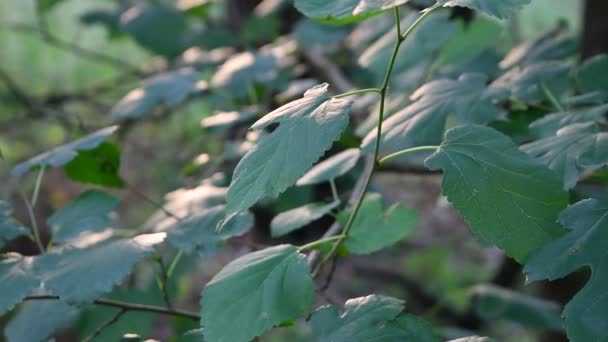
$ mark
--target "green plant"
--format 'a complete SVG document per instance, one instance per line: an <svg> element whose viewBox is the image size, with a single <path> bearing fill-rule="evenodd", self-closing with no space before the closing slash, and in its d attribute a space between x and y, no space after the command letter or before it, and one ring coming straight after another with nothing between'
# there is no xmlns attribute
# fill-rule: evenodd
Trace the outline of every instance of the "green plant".
<svg viewBox="0 0 608 342"><path fill-rule="evenodd" d="M381 81L380 86L331 95L331 83L312 86L300 97L266 114L250 127L262 136L253 142L236 167L228 189L209 176L199 186L170 193L141 231L109 231L119 198L102 190L89 190L47 219L52 234L48 244L42 242L34 212L45 170L60 167L75 181L117 188L128 186L119 175L120 149L107 141L121 127L126 130L161 105L169 109L200 93L217 91L219 104L229 94L253 105L276 87L283 71L276 64L287 57L284 46L237 54L229 58L207 82L199 81L197 71L189 67L153 76L115 105L110 116L114 124L13 167L15 177L38 170L32 198L23 197L29 211L33 233L40 255L7 254L0 265L0 312L4 313L23 301L27 303L6 330L9 340L24 332L19 317L37 300L48 305L40 312L58 315L35 338L45 339L91 305L117 307L115 315L91 334L91 340L130 311L153 312L200 321L200 328L188 336L201 341L249 342L276 327L289 326L303 317L318 341L440 341L439 328L405 311L404 301L376 294L350 299L341 307L333 305L315 308L315 282L339 254L371 254L410 236L420 214L400 204L384 210L381 196L369 191L376 170L401 159L426 156L425 167L443 172L442 192L482 241L495 246L524 266L529 280L557 279L586 266L592 269L592 278L564 309L564 325L571 341L603 341L608 339L607 264L605 247L608 231L608 202L601 198L582 200L569 207L571 190L589 173L608 165L608 136L606 122L608 88L604 79L608 59L604 56L574 66L569 59L575 49L566 38L553 32L515 48L489 76L463 64L456 77L434 74L448 59L470 61L482 55L483 46L461 50L457 42L468 41L468 30L444 39L440 35L457 30L445 7L463 6L496 18L507 18L530 0L439 0L421 12L401 18L401 6L409 1L337 1L295 0L295 7L310 18L335 24L349 24L393 11L395 20L391 39L383 38L361 58L370 69L385 66L384 75L372 74L368 79ZM198 313L176 309L167 288L179 262L188 255L208 256L217 252L228 239L245 234L255 223L250 208L264 198L275 198L292 186L329 183L332 193L331 203L309 203L278 215L271 224L273 236L283 236L336 211L334 227L323 238L298 246L283 244L250 252L229 263L204 286ZM528 316L538 328L561 330L556 305L520 295L513 298L498 290L478 290L487 311L506 306L504 315L525 322L518 314ZM164 305L146 305L104 298L144 260L153 260L159 268L158 283ZM360 148L349 148L313 166L344 135L356 98L371 95L378 97L377 115L370 115L374 129L365 129ZM146 48L172 58L181 53L197 33L187 26L185 13L171 11L172 35L180 35L168 51L149 40L141 20L133 20L125 29ZM2 201L0 243L30 233L11 217L10 206ZM413 69L420 71L421 86L395 83L393 77ZM213 126L239 124L253 117L242 111L206 124ZM335 180L351 171L360 174L353 191L338 187ZM539 119L518 125L515 114L534 109L542 111ZM46 11L59 1L42 1L38 11ZM365 169L352 171L364 159ZM395 43L387 56L386 43Z"/></svg>

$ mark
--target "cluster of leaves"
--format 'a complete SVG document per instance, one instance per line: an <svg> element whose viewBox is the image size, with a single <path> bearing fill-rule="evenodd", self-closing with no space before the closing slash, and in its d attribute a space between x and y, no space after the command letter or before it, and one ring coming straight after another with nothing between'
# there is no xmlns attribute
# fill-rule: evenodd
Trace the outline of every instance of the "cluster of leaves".
<svg viewBox="0 0 608 342"><path fill-rule="evenodd" d="M359 199L349 204L336 193L330 202L310 203L279 214L270 224L273 237L287 235L333 212L342 230L338 235L299 246L284 244L246 254L229 263L206 284L201 296L200 329L193 334L205 341L247 342L276 327L309 316L308 323L318 341L440 341L439 329L404 311L404 301L375 294L346 301L343 308L315 305L314 275L305 252L318 249L324 256L318 267L335 253L369 254L392 245L408 236L416 225L419 214L399 203L385 210L381 196L366 191L375 167L423 147L434 152L423 162L429 169L443 171L443 193L480 239L499 248L524 265L529 280L555 279L589 266L593 273L588 283L564 309L565 328L571 341L596 341L608 339L606 289L608 265L604 252L608 229L608 203L604 198L585 199L569 207L569 193L582 179L608 164L608 135L606 131L608 58L602 55L577 65L571 61L577 50L571 39L555 29L515 48L502 59L489 47L494 38L491 21L484 17L464 28L453 21L443 7L463 6L500 19L509 16L530 0L458 0L418 1L429 6L424 14L412 13L397 23L398 37L387 23L386 10L396 10L408 1L295 0L295 7L310 19L335 24L359 23L346 39L365 46L358 52L358 63L372 80L382 80L384 68L389 67L383 87L331 96L331 85L324 83L310 87L302 96L279 107L253 122L247 153L238 148L235 154L240 159L228 188L213 178L205 179L196 187L167 193L165 203L135 235L115 228L112 213L121 202L112 194L99 190L88 190L48 219L52 237L48 248L36 257L7 254L0 265L0 313L4 313L29 296L48 296L57 300L40 304L39 310L65 314L34 339L44 340L125 279L138 262L167 248L205 258L219 251L226 240L245 234L255 224L249 209L262 199L276 197L290 187L329 183L355 170L361 159L372 158L373 165ZM274 80L293 77L293 41L278 41L255 52L244 52L218 59L200 55L194 60L186 60L184 51L206 30L190 24L189 17L212 13L205 1L188 9L136 6L111 13L91 13L84 20L89 23L102 22L116 34L128 34L149 51L174 59L183 59L179 68L146 79L113 107L108 127L44 153L14 167L14 176L58 166L74 181L116 188L126 186L118 174L121 154L117 146L105 141L124 123L151 115L157 107L175 107L191 96L211 96L220 104L227 93L241 101L249 96L285 89ZM522 313L531 319L522 323L555 330L563 329L556 306L522 296L513 297L497 289L476 288L480 312L492 305L504 308L503 316L517 321ZM355 129L362 143L318 162L346 130L359 93L378 93L381 98L378 113ZM28 230L12 218L9 204L0 203L0 244L28 234ZM229 126L251 121L256 116L242 111L205 120L206 127ZM19 342L24 319L36 311L25 305L8 324L6 336ZM523 125L515 119L515 108L523 112L539 108L546 114L534 121L527 116ZM311 83L299 81L294 90L287 89L280 97L290 99ZM39 1L39 11L47 11L59 1ZM335 33L318 39L343 40L345 33ZM208 81L199 80L203 70L216 70ZM480 44L462 49L460 42L474 40ZM386 49L396 43L392 58ZM169 42L158 41L155 37L171 37ZM475 336L463 341L484 341Z"/></svg>

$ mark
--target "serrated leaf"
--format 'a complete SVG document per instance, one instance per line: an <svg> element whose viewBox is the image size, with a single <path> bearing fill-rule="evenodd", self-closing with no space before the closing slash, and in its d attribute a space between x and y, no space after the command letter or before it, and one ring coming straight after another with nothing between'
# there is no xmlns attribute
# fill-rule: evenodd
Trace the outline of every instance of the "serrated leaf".
<svg viewBox="0 0 608 342"><path fill-rule="evenodd" d="M29 234L29 230L22 225L12 217L12 209L9 203L4 201L0 200L0 250L4 247L5 243L10 241L21 236L25 236Z"/></svg>
<svg viewBox="0 0 608 342"><path fill-rule="evenodd" d="M101 232L112 226L113 222L110 214L118 207L120 200L110 193L98 190L90 190L81 194L67 206L55 212L47 221L47 222L53 233L53 241L57 243L64 243L70 240L76 239L84 234Z"/></svg>
<svg viewBox="0 0 608 342"><path fill-rule="evenodd" d="M16 315L10 320L6 326L5 333L8 342L27 342L46 341L56 333L65 328L78 318L79 313L78 309L61 301L55 300L37 300L24 303Z"/></svg>
<svg viewBox="0 0 608 342"><path fill-rule="evenodd" d="M582 92L588 92L599 91L603 93L608 93L608 79L604 76L608 74L608 55L602 54L604 55L598 55L585 61L577 70L576 77L577 80Z"/></svg>
<svg viewBox="0 0 608 342"><path fill-rule="evenodd" d="M303 176L297 181L296 185L301 186L318 184L335 179L345 174L354 168L361 155L361 151L355 148L351 148L343 151L317 164L312 168Z"/></svg>
<svg viewBox="0 0 608 342"><path fill-rule="evenodd" d="M165 237L165 233L140 235L132 239L117 240L87 248L67 248L59 251L47 253L36 258L34 266L43 283L45 288L66 302L72 304L90 303L105 293L110 292L114 286L120 283L132 270L137 263L154 251L154 246L162 242Z"/></svg>
<svg viewBox="0 0 608 342"><path fill-rule="evenodd" d="M608 104L593 107L554 113L545 116L535 121L530 124L530 129L540 137L542 138L552 136L556 134L558 130L572 124L591 122L601 122L606 114L608 114Z"/></svg>
<svg viewBox="0 0 608 342"><path fill-rule="evenodd" d="M348 123L351 102L347 100L330 98L327 92L328 84L323 84L308 90L301 99L289 103L268 114L254 124L251 129L259 130L278 124L272 133L264 137L244 156L235 169L232 182L227 195L227 217L231 216L250 207L265 196L276 197L288 187L294 184L322 155L340 135Z"/></svg>
<svg viewBox="0 0 608 342"><path fill-rule="evenodd" d="M222 230L217 231L217 226L225 216L225 205L220 205L203 210L180 221L168 220L169 225L165 225L161 224L156 227L156 231L163 231L167 233L167 241L176 248L187 253L195 251L202 257L206 257L216 254L221 248L226 240L245 234L253 225L254 218L250 212L244 212L240 213L224 225Z"/></svg>
<svg viewBox="0 0 608 342"><path fill-rule="evenodd" d="M111 119L116 122L128 119L135 119L143 117L149 114L158 106L162 106L170 108L177 106L190 96L195 93L206 89L206 82L198 82L198 74L193 68L184 68L163 73L144 80L142 86L131 91L114 106L111 111Z"/></svg>
<svg viewBox="0 0 608 342"><path fill-rule="evenodd" d="M439 341L428 324L411 316L397 317L404 308L404 302L395 298L378 295L350 299L345 303L344 311L341 315L335 306L325 306L316 310L311 317L310 322L313 332L320 342L354 342L377 341L418 341L422 342L431 341Z"/></svg>
<svg viewBox="0 0 608 342"><path fill-rule="evenodd" d="M414 92L411 97L412 103L404 109L385 120L382 135L382 151L386 153L417 146L438 144L444 131L448 114L455 113L461 123L486 123L499 117L501 110L493 102L505 98L506 92L500 89L490 89L486 87L487 76L480 74L472 73L460 76L458 80L444 79L429 82ZM364 139L362 145L365 152L371 152L376 138L376 131L372 130Z"/></svg>
<svg viewBox="0 0 608 342"><path fill-rule="evenodd" d="M521 9L525 5L529 4L531 0L437 0L437 4L441 6L447 6L452 7L457 6L470 8L488 15L503 19L512 15Z"/></svg>
<svg viewBox="0 0 608 342"><path fill-rule="evenodd" d="M588 199L577 203L563 211L558 220L570 230L567 234L547 244L539 251L531 256L525 266L524 270L528 275L528 281L534 281L544 279L552 280L563 277L585 266L591 267L592 275L586 286L567 304L563 313L569 338L572 342L603 341L608 340L608 321L604 318L608 316L608 298L605 293L608 286L608 260L606 252L606 242L608 238L608 202L604 200Z"/></svg>
<svg viewBox="0 0 608 342"><path fill-rule="evenodd" d="M520 148L530 155L536 158L560 175L563 180L563 185L566 190L574 187L578 181L582 172L588 168L598 168L604 165L608 164L608 132L601 132L596 124L592 122L588 122L569 125L561 129L554 135L524 145Z"/></svg>
<svg viewBox="0 0 608 342"><path fill-rule="evenodd" d="M67 144L56 147L47 152L43 153L15 166L12 170L12 175L16 176L20 176L26 173L36 167L41 166L60 167L70 162L77 156L80 151L88 151L96 148L105 140L117 130L119 126L111 126L100 130Z"/></svg>
<svg viewBox="0 0 608 342"><path fill-rule="evenodd" d="M40 280L38 279L32 266L33 257L24 257L13 252L8 258L0 261L0 293L3 293L0 297L0 315L11 309L40 285Z"/></svg>
<svg viewBox="0 0 608 342"><path fill-rule="evenodd" d="M525 261L529 254L551 240L562 235L563 229L555 222L559 212L568 204L568 193L562 189L560 179L550 170L542 164L523 152L507 137L492 128L476 125L466 125L449 130L440 148L424 162L432 170L442 169L444 174L442 186L443 192L458 211L468 222L473 232L483 240L492 243L520 262Z"/></svg>
<svg viewBox="0 0 608 342"><path fill-rule="evenodd" d="M104 142L96 148L92 150L82 151L71 161L64 166L64 172L70 179L84 183L93 184L109 187L118 188L123 188L125 184L119 175L120 161L120 150L118 146L110 143Z"/></svg>
<svg viewBox="0 0 608 342"><path fill-rule="evenodd" d="M569 85L568 74L570 67L565 63L554 61L548 62L540 62L512 69L507 72L491 83L490 88L497 89L509 90L512 97L521 101L533 101L546 98L541 91L541 85L545 84L554 94L559 94Z"/></svg>
<svg viewBox="0 0 608 342"><path fill-rule="evenodd" d="M497 287L492 285L478 285L471 289L470 293L473 297L475 309L480 316L488 321L500 319L509 321L533 328L537 328L556 331L563 331L563 324L560 314L562 309L559 303L544 300L523 294L509 289Z"/></svg>
<svg viewBox="0 0 608 342"><path fill-rule="evenodd" d="M313 222L330 213L334 209L339 206L340 202L333 202L328 204L322 203L312 203L283 212L272 219L271 224L271 233L272 237L281 237L301 228Z"/></svg>
<svg viewBox="0 0 608 342"><path fill-rule="evenodd" d="M275 326L308 313L313 303L314 293L312 280L306 258L292 245L279 245L242 256L226 266L209 282L203 292L201 303L203 332L206 340L210 342L247 342ZM234 322L239 322L238 330L234 328Z"/></svg>
<svg viewBox="0 0 608 342"><path fill-rule="evenodd" d="M333 1L313 0L295 0L295 7L307 17L334 24L347 24L362 20L405 3L410 0L337 0Z"/></svg>
<svg viewBox="0 0 608 342"><path fill-rule="evenodd" d="M231 96L240 97L244 97L250 94L252 87L258 84L266 85L275 81L278 76L279 70L279 62L276 55L270 51L260 51L255 53L251 52L245 52L237 54L229 58L217 71L212 78L210 83L213 88L226 90Z"/></svg>
<svg viewBox="0 0 608 342"><path fill-rule="evenodd" d="M396 204L390 207L385 214L383 207L381 196L375 194L366 196L352 227L344 243L345 247L352 253L357 254L369 254L392 245L409 235L413 230L418 221L419 217L418 213L400 204ZM338 219L344 227L351 212L347 211L339 214Z"/></svg>

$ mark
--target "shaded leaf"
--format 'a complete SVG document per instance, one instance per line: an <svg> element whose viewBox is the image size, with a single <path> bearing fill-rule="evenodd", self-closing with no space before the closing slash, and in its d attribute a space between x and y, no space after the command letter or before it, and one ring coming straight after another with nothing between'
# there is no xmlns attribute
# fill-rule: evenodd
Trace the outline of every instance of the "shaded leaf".
<svg viewBox="0 0 608 342"><path fill-rule="evenodd" d="M22 225L11 216L13 211L9 203L4 201L0 200L0 250L4 247L5 243L10 241L16 238L21 236L25 236L29 235L29 230Z"/></svg>
<svg viewBox="0 0 608 342"><path fill-rule="evenodd" d="M295 0L295 7L307 17L334 24L347 24L359 21L387 10L408 2L408 0L337 0L333 1L313 0Z"/></svg>
<svg viewBox="0 0 608 342"><path fill-rule="evenodd" d="M207 86L205 82L198 82L198 74L193 68L183 68L178 70L166 72L152 77L143 81L142 86L131 91L114 106L111 111L111 120L118 121L140 118L149 114L158 106L162 106L170 108L178 105L191 95L197 92L205 90Z"/></svg>
<svg viewBox="0 0 608 342"><path fill-rule="evenodd" d="M411 97L412 103L402 110L386 119L383 126L382 139L382 151L386 153L417 146L438 144L444 131L448 114L455 113L461 123L486 123L495 119L501 114L501 110L493 102L505 98L506 92L500 89L490 89L486 87L487 76L480 74L464 74L456 80L444 79L429 82L415 91ZM376 138L376 131L372 130L364 139L362 145L365 152L371 152Z"/></svg>
<svg viewBox="0 0 608 342"><path fill-rule="evenodd" d="M306 19L299 21L295 28L294 33L296 39L301 48L311 48L317 46L324 46L341 43L347 35L347 32L344 28L330 25L326 25L312 20Z"/></svg>
<svg viewBox="0 0 608 342"><path fill-rule="evenodd" d="M502 19L506 18L512 15L525 5L529 4L531 0L437 0L437 4L441 6L447 6L451 7L458 6L465 7Z"/></svg>
<svg viewBox="0 0 608 342"><path fill-rule="evenodd" d="M588 168L598 168L604 165L608 164L608 132L601 132L596 124L592 122L573 124L560 129L554 136L550 136L530 143L522 146L521 149L530 155L536 158L560 175L563 180L564 188L569 189L574 187L578 181L582 172Z"/></svg>
<svg viewBox="0 0 608 342"><path fill-rule="evenodd" d="M61 301L55 300L38 300L27 302L23 304L17 314L10 320L6 326L5 333L8 342L27 342L46 341L59 331L67 327L78 318L79 313L78 309Z"/></svg>
<svg viewBox="0 0 608 342"><path fill-rule="evenodd" d="M10 253L6 259L0 261L0 293L3 293L0 297L0 315L11 309L19 303L35 289L39 287L40 283L32 266L32 257L24 257L15 253Z"/></svg>
<svg viewBox="0 0 608 342"><path fill-rule="evenodd" d="M119 126L111 126L100 130L67 144L56 147L47 152L43 153L15 166L12 171L13 176L20 176L26 173L36 167L43 166L60 167L70 162L78 155L80 151L88 151L96 148L105 140L117 130Z"/></svg>
<svg viewBox="0 0 608 342"><path fill-rule="evenodd" d="M314 294L312 280L306 258L292 245L279 245L242 256L224 267L207 285L203 292L201 303L203 332L206 340L212 342L247 342L275 326L308 313L313 303ZM234 328L234 322L239 322L238 330Z"/></svg>
<svg viewBox="0 0 608 342"><path fill-rule="evenodd" d="M272 219L271 226L271 233L272 237L281 237L301 228L313 222L330 213L331 211L339 206L340 202L333 202L328 204L322 203L312 203L283 212Z"/></svg>
<svg viewBox="0 0 608 342"><path fill-rule="evenodd" d="M553 62L541 62L529 65L519 68L514 68L502 75L491 84L491 88L498 89L509 90L512 97L521 101L531 101L545 99L541 91L541 85L544 84L555 94L559 94L569 85L568 74L570 67L566 64L559 62L551 61Z"/></svg>
<svg viewBox="0 0 608 342"><path fill-rule="evenodd" d="M568 204L568 193L562 189L560 180L551 170L518 149L516 145L507 137L495 130L487 127L475 125L466 125L449 130L446 134L445 140L435 154L430 156L424 163L432 170L442 169L444 174L442 186L444 194L459 212L468 222L471 228L482 240L492 243L520 262L524 261L530 253L563 233L563 229L555 222L558 214Z"/></svg>
<svg viewBox="0 0 608 342"><path fill-rule="evenodd" d="M400 204L396 204L390 207L385 214L383 207L381 196L373 194L366 197L362 205L344 244L347 249L352 253L357 254L368 254L382 249L392 245L409 235L413 230L418 221L419 217L418 213ZM351 212L343 212L338 215L338 219L344 227Z"/></svg>
<svg viewBox="0 0 608 342"><path fill-rule="evenodd" d="M298 186L311 185L317 184L329 181L345 174L354 168L361 155L361 151L356 148L352 148L343 151L317 164L312 168L303 176L296 183Z"/></svg>
<svg viewBox="0 0 608 342"><path fill-rule="evenodd" d="M132 239L117 240L87 248L70 248L48 253L38 257L35 262L35 268L44 284L45 288L68 303L90 303L103 294L111 291L113 287L121 282L132 270L137 263L154 251L154 246L162 242L165 237L165 233L140 235Z"/></svg>
<svg viewBox="0 0 608 342"><path fill-rule="evenodd" d="M268 114L254 124L251 129L259 130L278 124L272 133L264 137L244 156L235 169L227 197L227 216L229 217L240 211L246 210L260 199L267 196L275 197L297 181L322 155L340 135L347 124L351 102L347 100L330 98L327 92L328 84L323 84L307 91L303 98L289 103Z"/></svg>
<svg viewBox="0 0 608 342"><path fill-rule="evenodd" d="M599 55L585 61L578 69L576 75L577 80L582 92L588 92L599 91L604 93L608 93L608 80L606 76L608 73L608 55Z"/></svg>
<svg viewBox="0 0 608 342"><path fill-rule="evenodd" d="M530 129L540 137L547 137L555 135L560 129L573 124L579 123L594 122L592 121L600 122L608 112L608 104L576 110L571 110L563 112L553 113L545 116L535 121L530 124Z"/></svg>
<svg viewBox="0 0 608 342"><path fill-rule="evenodd" d="M524 270L528 275L528 281L534 281L544 279L552 280L564 277L582 267L590 267L592 272L591 277L586 286L567 304L563 313L569 338L572 342L603 341L608 340L608 321L604 318L608 316L608 298L605 293L608 286L608 260L606 252L606 242L608 238L608 202L604 200L588 199L577 203L564 210L559 217L559 221L570 230L566 235L545 245L541 250L532 255L526 264Z"/></svg>
<svg viewBox="0 0 608 342"><path fill-rule="evenodd" d="M117 145L105 142L94 149L80 152L74 159L64 166L64 173L71 179L80 182L118 188L123 188L125 184L119 175L120 161L120 151Z"/></svg>
<svg viewBox="0 0 608 342"><path fill-rule="evenodd" d="M90 190L81 194L67 206L55 212L47 221L47 222L53 233L53 241L57 243L64 243L70 240L76 239L83 235L90 233L102 232L108 228L112 227L113 221L110 214L120 205L120 200L110 193L98 190Z"/></svg>

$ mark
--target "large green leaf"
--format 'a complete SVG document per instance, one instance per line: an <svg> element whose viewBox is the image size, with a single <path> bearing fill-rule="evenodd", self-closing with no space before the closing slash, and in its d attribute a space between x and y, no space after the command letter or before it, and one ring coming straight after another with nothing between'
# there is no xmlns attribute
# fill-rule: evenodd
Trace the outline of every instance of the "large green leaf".
<svg viewBox="0 0 608 342"><path fill-rule="evenodd" d="M348 123L351 102L347 100L330 98L327 92L328 84L323 84L308 90L301 99L289 103L268 114L254 124L251 129L258 130L278 125L269 135L262 137L260 142L251 149L239 163L235 169L232 182L227 195L227 213L228 217L247 209L260 199L267 196L276 197L288 187L294 184L323 154L339 136Z"/></svg>
<svg viewBox="0 0 608 342"><path fill-rule="evenodd" d="M121 282L132 270L137 263L154 251L154 246L162 242L165 237L165 232L155 234L140 235L132 239L118 240L100 244L87 248L70 248L44 254L36 258L34 266L46 289L68 303L88 303L93 301L103 294L111 291L113 287Z"/></svg>
<svg viewBox="0 0 608 342"><path fill-rule="evenodd" d="M276 325L295 319L308 313L313 303L314 293L312 280L306 258L293 245L280 245L242 256L224 267L207 285L203 292L201 303L203 332L207 342L247 342Z"/></svg>
<svg viewBox="0 0 608 342"><path fill-rule="evenodd" d="M334 209L341 203L336 201L328 204L322 203L312 203L283 212L276 216L271 223L271 231L272 237L278 237L286 235L311 223L330 213Z"/></svg>
<svg viewBox="0 0 608 342"><path fill-rule="evenodd" d="M360 157L361 153L359 149L353 148L341 152L319 163L312 168L303 176L296 183L298 186L311 185L317 184L329 181L343 175L353 169Z"/></svg>
<svg viewBox="0 0 608 342"><path fill-rule="evenodd" d="M512 15L525 5L528 4L532 0L437 0L437 4L443 6L448 6L452 7L456 6L467 7L495 17L503 19Z"/></svg>
<svg viewBox="0 0 608 342"><path fill-rule="evenodd" d="M598 126L592 122L573 124L562 128L554 135L532 142L521 147L523 151L536 158L558 173L563 180L564 186L567 189L573 188L578 181L582 172L588 168L597 168L608 164L608 133L600 131Z"/></svg>
<svg viewBox="0 0 608 342"><path fill-rule="evenodd" d="M7 258L0 261L0 293L3 293L0 297L0 314L2 314L18 303L40 285L39 281L32 266L32 257L26 257L16 254L10 254Z"/></svg>
<svg viewBox="0 0 608 342"><path fill-rule="evenodd" d="M295 0L295 5L298 10L308 17L334 24L347 24L361 20L408 2L410 0L336 0L332 1L316 0Z"/></svg>
<svg viewBox="0 0 608 342"><path fill-rule="evenodd" d="M587 92L600 91L604 93L608 93L608 79L604 76L608 74L608 55L598 55L584 62L578 69L576 74L576 78L580 87L583 92Z"/></svg>
<svg viewBox="0 0 608 342"><path fill-rule="evenodd" d="M84 234L101 232L112 226L113 222L110 214L119 206L120 200L111 194L100 190L90 190L81 194L73 201L65 207L55 212L47 221L47 222L53 233L53 242L62 243L75 239Z"/></svg>
<svg viewBox="0 0 608 342"><path fill-rule="evenodd" d="M560 314L562 309L559 303L544 300L517 292L509 289L497 287L492 285L478 285L471 289L470 293L473 297L475 309L480 316L485 320L495 320L500 319L509 321L533 328L560 331L564 330L563 324Z"/></svg>
<svg viewBox="0 0 608 342"><path fill-rule="evenodd" d="M356 218L345 242L345 246L351 253L358 254L368 254L377 251L394 244L409 235L413 230L418 221L419 217L418 213L400 204L393 205L385 213L383 209L382 197L378 195L368 195L365 199ZM339 214L338 219L344 227L351 212L346 211Z"/></svg>
<svg viewBox="0 0 608 342"><path fill-rule="evenodd" d="M410 341L423 342L440 340L434 334L429 324L410 316L397 317L404 308L404 302L394 298L377 295L350 299L345 304L344 313L340 314L337 308L333 306L325 306L320 308L312 315L310 322L313 332L320 342L352 342L383 341L393 342Z"/></svg>
<svg viewBox="0 0 608 342"><path fill-rule="evenodd" d="M197 92L207 89L207 83L198 81L198 74L193 68L183 68L178 70L163 73L144 80L142 86L131 91L114 106L111 111L111 120L118 121L140 118L151 113L158 106L162 106L170 108L178 105L184 101L187 97Z"/></svg>
<svg viewBox="0 0 608 342"><path fill-rule="evenodd" d="M120 161L120 150L118 146L107 142L104 142L94 149L86 151L82 151L71 161L64 166L64 172L70 179L85 183L117 188L123 188L125 184L119 175Z"/></svg>
<svg viewBox="0 0 608 342"><path fill-rule="evenodd" d="M568 204L568 193L562 189L560 179L549 169L523 152L507 137L492 128L476 125L466 125L449 130L444 141L436 153L430 156L424 163L432 170L442 169L444 173L442 188L444 194L469 223L471 228L481 239L496 245L518 261L523 262L529 254L551 240L561 235L564 231L556 221L558 214Z"/></svg>
<svg viewBox="0 0 608 342"><path fill-rule="evenodd" d="M528 275L528 281L534 281L544 279L552 280L563 277L583 267L590 267L592 271L591 278L585 287L567 304L563 313L569 338L574 342L601 341L608 341L608 297L605 292L608 287L608 255L606 251L606 241L608 241L608 201L604 200L588 199L577 203L562 212L559 219L562 224L571 230L566 235L545 245L541 250L531 256L525 266L524 270Z"/></svg>
<svg viewBox="0 0 608 342"><path fill-rule="evenodd" d="M6 326L5 333L8 342L29 342L48 341L54 334L67 327L78 318L79 313L78 309L61 301L55 300L37 300L24 303L16 315L10 320Z"/></svg>
<svg viewBox="0 0 608 342"><path fill-rule="evenodd" d="M490 89L486 87L487 77L482 74L464 74L456 80L446 79L436 80L426 84L417 90L411 97L413 102L404 109L385 120L382 135L382 151L386 153L417 146L433 144L438 144L444 131L448 114L455 113L461 123L486 123L499 117L501 111L493 102L505 97L506 92L502 90ZM371 152L376 138L376 130L372 130L365 138L362 144L364 151Z"/></svg>
<svg viewBox="0 0 608 342"><path fill-rule="evenodd" d="M78 155L80 151L88 151L96 148L105 140L117 130L119 126L110 126L95 132L84 137L67 144L56 147L49 151L36 156L14 167L11 173L15 176L20 176L28 172L33 168L40 166L44 166L59 167L64 165L71 161Z"/></svg>
<svg viewBox="0 0 608 342"><path fill-rule="evenodd" d="M5 243L18 237L28 235L29 231L22 225L12 217L12 209L9 203L4 201L0 200L0 250L4 247Z"/></svg>

